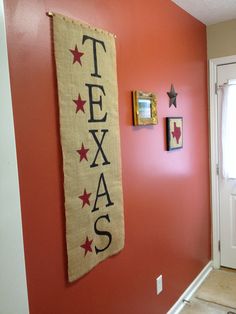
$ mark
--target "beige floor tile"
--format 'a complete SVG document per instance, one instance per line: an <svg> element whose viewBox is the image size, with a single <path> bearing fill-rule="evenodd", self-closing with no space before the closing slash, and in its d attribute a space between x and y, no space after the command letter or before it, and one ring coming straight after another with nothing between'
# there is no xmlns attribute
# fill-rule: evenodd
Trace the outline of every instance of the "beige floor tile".
<svg viewBox="0 0 236 314"><path fill-rule="evenodd" d="M181 314L225 314L229 312L229 311L233 311L232 309L214 304L199 300L194 298L195 299L192 299L190 304L186 304L184 308L181 312Z"/></svg>
<svg viewBox="0 0 236 314"><path fill-rule="evenodd" d="M181 314L236 314L236 271L233 271L225 269L219 270L213 270L209 275L204 282L196 292L190 301L190 304L186 304L184 308L181 312Z"/></svg>
<svg viewBox="0 0 236 314"><path fill-rule="evenodd" d="M198 290L195 295L195 297L218 304L236 309L236 273L228 271L222 270L213 270L209 275L205 281Z"/></svg>

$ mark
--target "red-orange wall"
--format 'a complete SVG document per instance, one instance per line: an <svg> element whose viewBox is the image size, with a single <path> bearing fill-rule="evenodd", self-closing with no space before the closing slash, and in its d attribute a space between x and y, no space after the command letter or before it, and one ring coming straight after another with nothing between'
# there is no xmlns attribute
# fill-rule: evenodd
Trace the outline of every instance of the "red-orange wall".
<svg viewBox="0 0 236 314"><path fill-rule="evenodd" d="M26 264L30 310L32 314L165 314L210 259L210 220L209 197L207 81L206 65L206 27L168 0L27 0L5 0L10 68L19 170ZM103 262L87 275L73 284L67 284L63 191L63 176L59 134L57 93L55 70L52 47L51 20L45 14L49 9L87 22L116 34L121 138L126 237L125 248L120 254ZM131 91L136 89L155 92L158 97L158 107L159 125L150 127L132 127ZM166 152L165 116L184 116L184 149L172 152ZM176 107L169 108L167 92L172 82L178 94ZM155 288L155 278L161 274L163 278L164 291L157 297Z"/></svg>

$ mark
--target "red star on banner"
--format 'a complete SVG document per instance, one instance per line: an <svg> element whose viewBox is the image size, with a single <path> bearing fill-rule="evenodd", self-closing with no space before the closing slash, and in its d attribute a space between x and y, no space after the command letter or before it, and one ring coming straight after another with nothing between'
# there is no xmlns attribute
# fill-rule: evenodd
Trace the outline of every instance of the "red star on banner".
<svg viewBox="0 0 236 314"><path fill-rule="evenodd" d="M75 62L79 62L82 67L81 58L84 54L84 53L78 51L77 45L75 45L75 49L74 50L70 49L69 50L73 55L74 59L73 60L73 65Z"/></svg>
<svg viewBox="0 0 236 314"><path fill-rule="evenodd" d="M91 196L91 193L87 193L85 188L84 190L84 194L78 197L83 201L82 209L86 204L89 205L90 205L89 197Z"/></svg>
<svg viewBox="0 0 236 314"><path fill-rule="evenodd" d="M76 113L80 110L84 112L85 114L84 107L84 106L86 102L85 100L82 100L80 95L79 93L78 98L77 100L73 100L73 101L76 105Z"/></svg>
<svg viewBox="0 0 236 314"><path fill-rule="evenodd" d="M88 252L92 252L91 243L92 245L93 240L89 240L87 236L86 239L85 243L81 245L81 249L82 248L85 250L84 255L85 257L87 253Z"/></svg>
<svg viewBox="0 0 236 314"><path fill-rule="evenodd" d="M80 157L80 162L84 159L86 159L88 162L87 156L87 152L88 154L89 149L85 149L83 143L82 144L82 145L80 149L76 151L79 153Z"/></svg>
<svg viewBox="0 0 236 314"><path fill-rule="evenodd" d="M179 140L181 136L181 128L176 126L176 122L174 122L174 131L171 132L174 139L175 137L178 145L179 144Z"/></svg>

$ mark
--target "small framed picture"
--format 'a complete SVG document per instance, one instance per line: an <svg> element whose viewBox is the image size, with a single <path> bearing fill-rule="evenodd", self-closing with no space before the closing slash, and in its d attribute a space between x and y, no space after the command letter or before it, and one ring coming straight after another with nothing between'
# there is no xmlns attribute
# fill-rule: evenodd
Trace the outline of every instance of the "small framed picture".
<svg viewBox="0 0 236 314"><path fill-rule="evenodd" d="M140 125L152 125L157 124L158 121L157 116L157 102L155 94L151 93L148 93L140 91L133 91L133 116L134 124L135 126Z"/></svg>
<svg viewBox="0 0 236 314"><path fill-rule="evenodd" d="M183 147L183 118L181 117L167 117L166 119L166 123L167 143L167 149L168 151L176 149L179 149Z"/></svg>

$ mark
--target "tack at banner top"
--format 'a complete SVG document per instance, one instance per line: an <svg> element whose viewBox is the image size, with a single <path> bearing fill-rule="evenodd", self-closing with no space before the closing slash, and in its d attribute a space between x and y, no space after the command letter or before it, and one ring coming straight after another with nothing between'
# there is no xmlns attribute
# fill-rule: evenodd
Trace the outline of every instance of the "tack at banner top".
<svg viewBox="0 0 236 314"><path fill-rule="evenodd" d="M94 28L88 25L57 14L53 14L53 30L59 102L60 130L63 159L65 206L67 254L68 258L68 275L70 283L84 275L100 262L117 253L124 247L124 230L123 197L121 171L120 138L118 107L118 95L116 65L116 53L114 36L108 32Z"/></svg>

